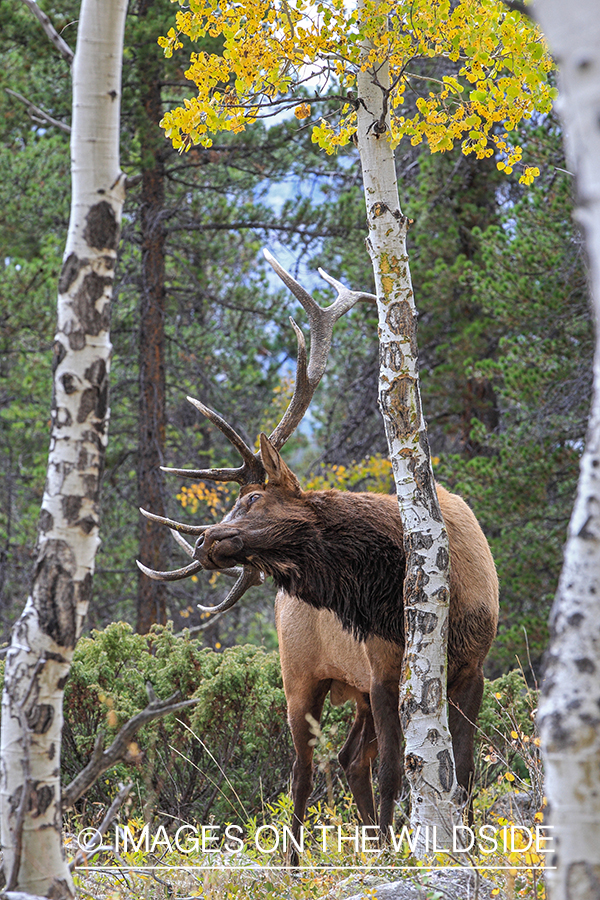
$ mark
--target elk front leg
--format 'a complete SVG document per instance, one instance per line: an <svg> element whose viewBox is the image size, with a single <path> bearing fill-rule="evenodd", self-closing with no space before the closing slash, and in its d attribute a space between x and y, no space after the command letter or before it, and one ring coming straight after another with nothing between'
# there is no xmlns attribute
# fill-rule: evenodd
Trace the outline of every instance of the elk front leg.
<svg viewBox="0 0 600 900"><path fill-rule="evenodd" d="M306 715L320 723L324 701L330 686L330 680L315 684L300 696L288 697L288 719L296 752L296 756L292 771L292 790L293 806L292 837L299 845L302 826L304 821L307 803L313 786L312 766L313 760L313 746L311 742L314 734ZM293 842L288 855L290 865L294 866L298 865L298 854Z"/></svg>
<svg viewBox="0 0 600 900"><path fill-rule="evenodd" d="M354 723L346 741L338 756L339 761L343 768L362 820L365 825L377 825L377 820L374 802L371 771L372 761L376 758L378 750L377 740L368 694L357 700L357 710Z"/></svg>

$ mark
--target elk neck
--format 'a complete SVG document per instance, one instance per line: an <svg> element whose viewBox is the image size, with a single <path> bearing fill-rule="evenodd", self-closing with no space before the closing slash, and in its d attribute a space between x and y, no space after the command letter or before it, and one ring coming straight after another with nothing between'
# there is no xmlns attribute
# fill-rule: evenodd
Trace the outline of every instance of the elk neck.
<svg viewBox="0 0 600 900"><path fill-rule="evenodd" d="M278 587L316 608L328 608L337 615L345 629L361 640L373 634L402 644L404 640L403 605L402 600L405 560L402 544L402 529L396 499L387 495L350 493L337 491L310 491L303 494L305 514L277 524L277 541L270 540L271 548L257 554L253 562L274 579Z"/></svg>

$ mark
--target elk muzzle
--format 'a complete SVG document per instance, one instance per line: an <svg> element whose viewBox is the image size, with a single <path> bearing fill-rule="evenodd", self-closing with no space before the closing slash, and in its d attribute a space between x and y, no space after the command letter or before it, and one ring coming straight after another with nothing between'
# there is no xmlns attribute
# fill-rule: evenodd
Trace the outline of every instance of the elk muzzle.
<svg viewBox="0 0 600 900"><path fill-rule="evenodd" d="M218 570L231 567L244 561L240 553L243 548L243 541L237 529L229 526L218 526L208 529L196 542L194 549L194 558L198 560L204 569L211 570Z"/></svg>

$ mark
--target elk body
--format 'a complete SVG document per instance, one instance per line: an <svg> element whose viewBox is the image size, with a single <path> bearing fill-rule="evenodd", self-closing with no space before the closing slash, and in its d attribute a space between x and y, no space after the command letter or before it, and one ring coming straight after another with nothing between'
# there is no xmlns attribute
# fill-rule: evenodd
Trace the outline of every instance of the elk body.
<svg viewBox="0 0 600 900"><path fill-rule="evenodd" d="M335 304L323 310L269 255L270 263L308 311L313 343L308 366L302 333L293 322L298 340L298 361L295 391L287 411L270 438L261 435L259 453L254 453L226 421L191 397L191 402L223 432L244 458L241 469L169 470L194 480L236 481L242 486L236 505L218 526L190 526L142 512L153 520L169 525L175 537L194 561L176 572L156 572L138 564L149 577L175 581L203 569L231 572L242 565L241 576L225 600L209 611L223 611L233 606L250 586L270 575L279 589L276 610L285 693L296 755L293 771L294 836L298 838L312 784L312 736L306 714L319 721L328 691L336 703L351 698L357 702L357 716L340 757L364 823L376 823L370 775L371 762L379 752L379 825L384 837L393 821L394 804L402 783L402 731L398 705L404 638L403 592L405 568L402 525L396 496L335 491L304 491L278 452L302 417L323 372L335 320L360 299L374 299L369 295L354 293L322 273L339 292ZM483 663L496 631L498 612L498 582L488 544L474 515L461 498L438 486L437 492L449 539L451 564L447 686L450 703L449 722L455 756L457 780L468 792L472 775L474 726L483 693ZM431 672L431 692L438 694L442 673ZM180 532L199 535L193 548ZM426 622L420 630L427 635Z"/></svg>
<svg viewBox="0 0 600 900"><path fill-rule="evenodd" d="M197 542L194 555L205 569L217 570L243 564L272 577L278 587L277 618L284 685L288 706L288 716L296 751L292 786L296 837L303 819L312 784L312 736L306 713L319 722L325 697L334 685L334 699L351 697L357 701L357 718L340 758L364 822L375 823L369 768L379 746L380 827L387 835L402 780L402 737L398 703L404 640L404 565L403 532L396 496L336 491L302 491L296 477L262 434L261 451L268 478L266 485L246 485L232 510L220 524L208 528ZM438 485L437 492L449 539L451 562L447 687L450 705L449 716L458 782L468 793L472 777L474 727L483 694L483 663L496 632L498 612L498 583L494 564L486 539L472 511L461 498ZM431 673L432 692L439 683L441 673Z"/></svg>

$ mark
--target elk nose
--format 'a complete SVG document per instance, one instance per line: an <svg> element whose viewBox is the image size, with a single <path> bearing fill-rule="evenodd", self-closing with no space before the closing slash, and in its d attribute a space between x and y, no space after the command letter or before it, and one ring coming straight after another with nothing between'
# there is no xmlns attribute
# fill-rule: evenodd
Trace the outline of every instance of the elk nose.
<svg viewBox="0 0 600 900"><path fill-rule="evenodd" d="M238 529L215 526L200 536L196 542L194 550L194 556L205 569L223 568L232 563L226 560L231 554L241 549L242 542L238 535Z"/></svg>

